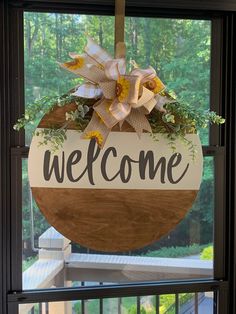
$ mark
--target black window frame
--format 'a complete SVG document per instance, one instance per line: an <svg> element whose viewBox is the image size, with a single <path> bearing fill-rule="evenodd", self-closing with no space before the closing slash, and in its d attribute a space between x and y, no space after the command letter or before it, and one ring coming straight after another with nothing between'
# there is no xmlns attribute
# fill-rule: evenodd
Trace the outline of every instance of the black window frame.
<svg viewBox="0 0 236 314"><path fill-rule="evenodd" d="M235 95L236 81L235 77L236 69L236 21L236 5L229 2L207 1L199 5L200 1L177 0L173 1L169 0L157 2L147 0L143 3L137 0L127 0L127 7L126 12L128 16L184 18L193 19L212 19L211 92L211 108L226 117L226 126L220 129L213 127L210 132L210 145L202 148L205 156L214 156L215 160L216 180L216 202L214 231L215 235L215 257L214 279L200 280L153 282L109 286L109 287L68 288L22 291L21 281L22 274L20 270L21 258L21 211L18 206L21 202L21 160L28 157L28 149L25 145L23 132L18 133L13 131L12 127L17 118L21 115L24 109L23 15L24 11L114 15L114 3L108 0L68 0L43 0L3 0L0 4L0 68L0 138L1 151L0 158L0 223L1 227L0 240L0 272L1 280L0 313L16 314L18 310L18 304L70 300L149 295L169 293L213 291L216 296L215 313L226 314L236 313L236 291L235 284L236 280L235 271L236 257L233 249L236 240L235 223L235 109L236 102Z"/></svg>

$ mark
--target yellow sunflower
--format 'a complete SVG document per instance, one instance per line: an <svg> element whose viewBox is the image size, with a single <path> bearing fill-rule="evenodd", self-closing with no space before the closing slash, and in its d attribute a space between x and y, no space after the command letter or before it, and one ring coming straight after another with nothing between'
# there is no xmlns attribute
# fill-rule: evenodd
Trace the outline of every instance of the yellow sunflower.
<svg viewBox="0 0 236 314"><path fill-rule="evenodd" d="M83 57L79 56L77 56L74 60L66 63L64 63L65 67L66 67L71 70L76 70L83 67L85 61Z"/></svg>
<svg viewBox="0 0 236 314"><path fill-rule="evenodd" d="M145 87L150 90L155 94L157 94L161 92L165 87L161 80L156 76L157 77L155 77L151 80L150 80L145 83L144 84Z"/></svg>
<svg viewBox="0 0 236 314"><path fill-rule="evenodd" d="M97 130L93 131L91 131L86 133L85 135L85 139L91 139L95 138L98 145L101 146L103 142L103 137L101 133Z"/></svg>
<svg viewBox="0 0 236 314"><path fill-rule="evenodd" d="M122 77L118 78L116 86L116 94L118 98L119 101L122 102L128 97L130 90L130 81L126 79L127 78L120 76Z"/></svg>

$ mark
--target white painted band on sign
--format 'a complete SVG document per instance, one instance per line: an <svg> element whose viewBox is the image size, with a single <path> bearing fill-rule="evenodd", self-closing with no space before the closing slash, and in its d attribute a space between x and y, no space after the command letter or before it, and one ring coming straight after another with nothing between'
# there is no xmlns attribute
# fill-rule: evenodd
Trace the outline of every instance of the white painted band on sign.
<svg viewBox="0 0 236 314"><path fill-rule="evenodd" d="M67 130L67 139L64 143L62 148L55 153L51 153L49 145L38 145L44 140L39 136L34 136L31 145L29 154L28 169L30 183L31 187L63 188L110 189L147 189L152 190L156 189L161 190L198 190L200 186L202 174L203 161L201 144L198 135L188 135L185 137L195 145L197 151L195 160L193 161L188 147L178 140L176 142L177 152L173 152L168 143L169 141L166 137L161 134L157 134L158 141L153 139L148 133L143 133L139 139L136 133L116 132L111 132L104 147L100 150L94 140L81 139L81 134L73 130Z"/></svg>

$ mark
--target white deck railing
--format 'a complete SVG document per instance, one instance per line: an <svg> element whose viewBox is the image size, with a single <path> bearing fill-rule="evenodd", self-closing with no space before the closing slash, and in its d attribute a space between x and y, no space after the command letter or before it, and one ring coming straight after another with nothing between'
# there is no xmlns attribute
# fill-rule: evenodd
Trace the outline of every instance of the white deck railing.
<svg viewBox="0 0 236 314"><path fill-rule="evenodd" d="M98 282L115 283L135 281L163 280L168 279L186 279L195 278L212 277L213 265L211 261L204 261L193 259L163 258L136 256L113 255L85 254L71 253L71 247L70 240L67 239L51 227L39 238L39 255L37 261L23 273L23 290L34 289L38 289L54 287L63 287L70 286L72 281L89 282ZM72 314L71 302L60 302L62 308L60 314ZM35 305L27 304L20 307L20 313L25 314ZM51 303L50 306L58 306L58 303ZM52 308L50 313L57 313Z"/></svg>

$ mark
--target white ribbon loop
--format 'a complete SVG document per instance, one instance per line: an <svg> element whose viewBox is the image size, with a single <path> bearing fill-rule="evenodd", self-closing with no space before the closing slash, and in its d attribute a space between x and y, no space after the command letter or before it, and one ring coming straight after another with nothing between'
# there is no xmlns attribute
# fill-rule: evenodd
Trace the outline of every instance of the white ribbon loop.
<svg viewBox="0 0 236 314"><path fill-rule="evenodd" d="M108 79L117 81L120 76L120 75L124 75L126 70L126 66L125 59L114 59L106 62L105 67L105 74Z"/></svg>
<svg viewBox="0 0 236 314"><path fill-rule="evenodd" d="M83 84L82 84L72 95L80 97L92 99L94 98L98 98L102 96L102 89L98 87L98 86L88 82Z"/></svg>
<svg viewBox="0 0 236 314"><path fill-rule="evenodd" d="M89 57L101 67L103 67L107 61L111 60L113 59L111 55L105 50L101 47L94 41L89 36L87 39L87 44L84 50Z"/></svg>

